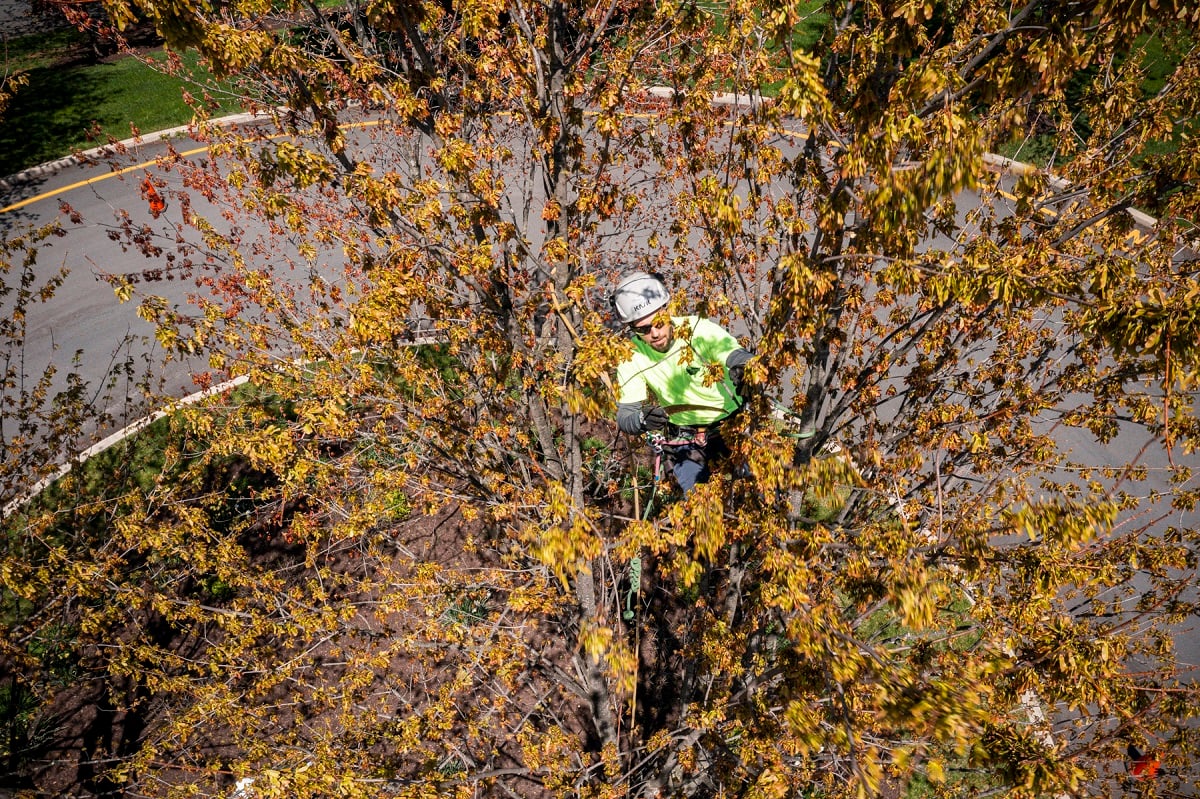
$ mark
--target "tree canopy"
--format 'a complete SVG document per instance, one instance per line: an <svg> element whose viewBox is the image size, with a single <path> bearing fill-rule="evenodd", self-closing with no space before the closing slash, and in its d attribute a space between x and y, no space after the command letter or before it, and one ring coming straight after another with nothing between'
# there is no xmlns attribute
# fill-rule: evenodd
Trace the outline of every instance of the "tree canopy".
<svg viewBox="0 0 1200 799"><path fill-rule="evenodd" d="M159 169L183 176L162 217L128 208L113 235L152 268L186 265L198 288L186 313L119 272L110 278L174 353L208 357L206 384L243 377L253 386L175 416L154 477L139 474L84 495L80 470L58 488L58 504L32 503L6 519L4 665L10 696L28 697L3 753L34 787L43 726L82 695L98 710L75 777L84 789L142 796L690 796L1041 795L1180 787L1195 780L1197 685L1173 644L1196 620L1196 381L1200 373L1200 283L1193 254L1200 8L1177 2L610 2L193 2L106 2L112 21L151 20L171 49L195 48L274 123L250 128L197 121L212 158L163 157ZM606 290L630 266L665 274L677 307L725 322L753 350L747 404L730 431L733 465L683 499L651 476L652 454L614 431L611 374L630 346L607 311ZM1130 745L1162 763L1154 779L1131 772ZM989 154L1023 143L1039 163L1014 165ZM227 212L198 213L198 197Z"/></svg>

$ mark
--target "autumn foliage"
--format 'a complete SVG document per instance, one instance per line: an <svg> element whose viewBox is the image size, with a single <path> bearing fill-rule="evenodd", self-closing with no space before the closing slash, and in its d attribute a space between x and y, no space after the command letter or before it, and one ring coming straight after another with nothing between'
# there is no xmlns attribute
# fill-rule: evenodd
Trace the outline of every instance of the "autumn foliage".
<svg viewBox="0 0 1200 799"><path fill-rule="evenodd" d="M131 263L110 280L174 354L205 357L204 385L246 376L249 386L174 416L155 471L53 507L34 503L5 519L5 683L30 700L3 753L31 787L50 778L29 731L81 697L102 716L74 776L83 790L143 796L789 796L1102 794L1128 788L1127 747L1155 752L1155 785L1169 791L1196 778L1196 678L1173 652L1196 618L1196 381L1200 371L1200 282L1190 248L1200 197L1195 186L1198 10L1181 3L995 2L784 3L554 2L192 2L107 3L112 20L152 20L171 48L196 48L272 122L264 128L197 123L211 156L163 158L146 197L113 229ZM614 432L611 374L630 346L607 312L606 289L630 265L667 274L678 308L719 319L758 353L747 367L750 401L729 430L733 464L685 500L652 476L653 454ZM197 285L190 306L173 307L132 274L185 261ZM1008 166L989 154L1023 141L1039 145L1033 166ZM1171 71L1158 88L1145 83L1151 53Z"/></svg>

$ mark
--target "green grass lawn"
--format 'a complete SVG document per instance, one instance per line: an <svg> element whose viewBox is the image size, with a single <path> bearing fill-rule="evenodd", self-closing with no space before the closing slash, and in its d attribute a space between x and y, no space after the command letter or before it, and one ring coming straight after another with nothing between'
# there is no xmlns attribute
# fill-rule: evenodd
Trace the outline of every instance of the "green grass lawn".
<svg viewBox="0 0 1200 799"><path fill-rule="evenodd" d="M1192 43L1187 36L1178 41L1164 41L1164 36L1173 36L1160 31L1150 34L1143 34L1138 37L1133 48L1133 57L1139 58L1143 72L1142 87L1143 97L1152 98L1161 90L1179 62L1179 53L1191 47ZM1008 142L1000 144L997 148L1000 155L1042 166L1053 166L1056 153L1060 145L1057 134L1042 132L1032 135L1020 135ZM1078 81L1067 89L1067 103L1075 118L1075 132L1082 143L1092 131L1086 117L1078 113L1081 103L1081 91L1086 84ZM1194 129L1196 122L1189 120L1180 124L1172 135L1147 147L1147 154L1171 153L1177 149L1179 136Z"/></svg>
<svg viewBox="0 0 1200 799"><path fill-rule="evenodd" d="M202 91L182 77L170 75L153 65L166 63L162 51L149 53L150 65L130 55L99 60L82 56L90 54L86 40L74 31L61 31L49 34L24 37L10 41L6 46L9 71L21 70L27 73L28 84L19 90L0 122L0 178L26 168L108 142L108 136L118 140L130 138L135 130L145 133L187 124L194 114L183 98L182 89L190 87L193 94L202 97ZM207 78L192 52L182 56L186 72ZM225 102L217 113L231 113L239 110L234 102Z"/></svg>

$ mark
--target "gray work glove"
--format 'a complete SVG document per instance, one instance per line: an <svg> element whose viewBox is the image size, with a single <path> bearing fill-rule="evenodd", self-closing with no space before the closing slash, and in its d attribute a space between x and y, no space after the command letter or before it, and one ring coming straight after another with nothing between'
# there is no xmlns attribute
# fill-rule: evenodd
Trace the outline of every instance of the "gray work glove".
<svg viewBox="0 0 1200 799"><path fill-rule="evenodd" d="M746 364L754 357L751 352L743 348L738 348L727 356L726 363L728 377L740 397L745 397L745 386L744 382Z"/></svg>
<svg viewBox="0 0 1200 799"><path fill-rule="evenodd" d="M653 431L660 430L666 427L669 422L669 417L665 410L659 406L655 406L643 411L641 427L643 431Z"/></svg>
<svg viewBox="0 0 1200 799"><path fill-rule="evenodd" d="M728 367L728 375L730 380L737 390L739 394L743 393L743 383L745 367L743 363Z"/></svg>

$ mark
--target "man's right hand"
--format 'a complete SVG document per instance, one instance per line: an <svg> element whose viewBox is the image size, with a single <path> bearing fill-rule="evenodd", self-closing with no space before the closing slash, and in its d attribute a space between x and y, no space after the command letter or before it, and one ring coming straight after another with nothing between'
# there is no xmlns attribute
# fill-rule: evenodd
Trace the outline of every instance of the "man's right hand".
<svg viewBox="0 0 1200 799"><path fill-rule="evenodd" d="M645 431L660 430L666 427L669 421L668 415L664 409L657 406L655 406L647 410L643 411L642 428Z"/></svg>

